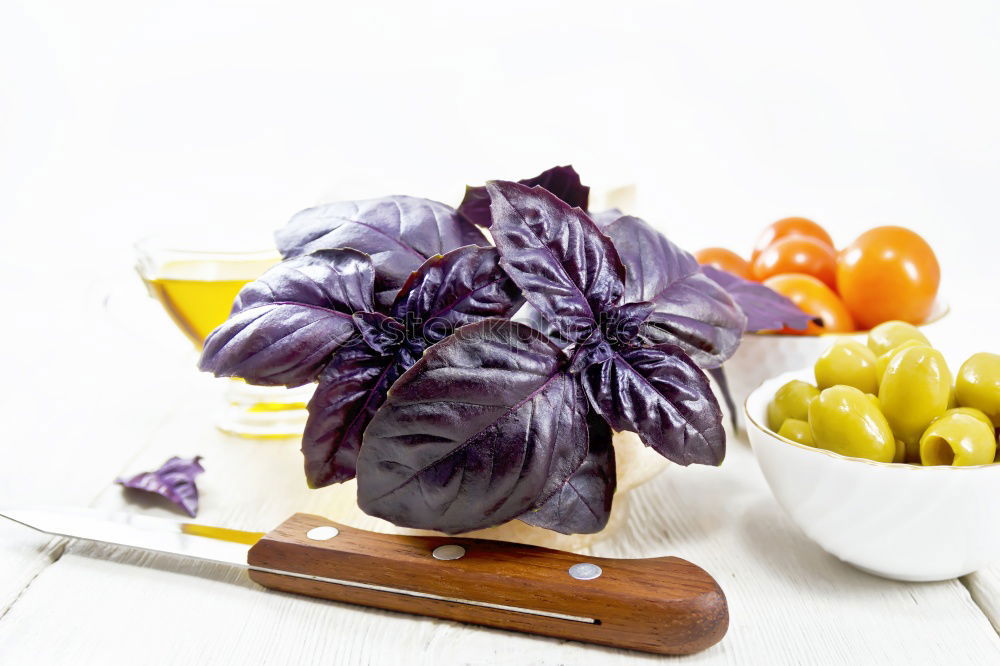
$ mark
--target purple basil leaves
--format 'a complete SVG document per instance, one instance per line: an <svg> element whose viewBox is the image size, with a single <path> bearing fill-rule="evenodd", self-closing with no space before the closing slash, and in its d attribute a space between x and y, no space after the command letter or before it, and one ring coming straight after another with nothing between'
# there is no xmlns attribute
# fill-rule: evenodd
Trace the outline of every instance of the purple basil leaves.
<svg viewBox="0 0 1000 666"><path fill-rule="evenodd" d="M375 294L378 305L383 308L390 304L405 280L429 258L466 245L488 246L488 242L480 230L449 206L430 200L406 196L391 196L377 199L332 203L304 210L294 216L287 225L276 233L278 248L286 258L325 249L350 248L370 255L376 272Z"/></svg>
<svg viewBox="0 0 1000 666"><path fill-rule="evenodd" d="M584 386L593 408L616 430L627 430L637 433L642 441L662 455L682 465L695 464L719 465L725 456L725 436L721 423L721 411L704 372L676 346L662 345L653 347L627 349L616 353L609 360L589 366L583 373Z"/></svg>
<svg viewBox="0 0 1000 666"><path fill-rule="evenodd" d="M422 358L394 384L385 403L369 424L358 461L358 501L363 511L404 526L456 533L498 525L520 516L559 491L583 461L588 450L587 401L579 384L566 370L566 357L539 332L508 320L488 319L465 327L428 349Z"/></svg>
<svg viewBox="0 0 1000 666"><path fill-rule="evenodd" d="M744 321L726 294L689 265L684 254L639 227L637 233L624 226L619 236L626 252L654 252L654 264L646 281L629 284L617 249L584 212L571 207L540 187L530 188L516 183L494 182L487 186L492 198L492 233L508 274L542 316L559 328L562 337L575 342L568 371L579 379L593 408L613 429L635 431L644 443L678 464L719 464L724 456L725 435L721 425L721 411L704 374L687 353L695 332L701 331L702 319L728 308L736 346ZM657 335L679 337L677 344L659 344L646 348L646 326L660 312L649 314L654 308L665 308L672 319L655 322ZM696 353L726 355L732 352L727 337L718 331L695 345ZM711 285L711 303L696 289L703 281Z"/></svg>
<svg viewBox="0 0 1000 666"><path fill-rule="evenodd" d="M786 326L796 330L804 330L814 318L805 313L788 298L761 284L749 281L725 271L709 266L702 266L703 273L727 292L746 316L747 321L746 330L752 332L781 329Z"/></svg>
<svg viewBox="0 0 1000 666"><path fill-rule="evenodd" d="M603 227L603 231L611 238L628 272L624 297L627 302L649 301L655 305L656 311L646 323L643 333L652 344L675 344L704 368L718 367L735 352L743 332L746 318L724 289L703 274L699 265L692 255L681 249L641 219L629 216L622 216Z"/></svg>
<svg viewBox="0 0 1000 666"><path fill-rule="evenodd" d="M422 354L429 345L447 337L458 327L492 317L510 317L522 303L520 293L500 267L497 249L467 246L430 259L407 279L390 309L391 316L367 312L354 314L354 318L364 342L339 349L320 376L317 390L309 404L309 415L302 442L307 480L312 487L320 487L354 478L356 463L366 428L385 400L389 388Z"/></svg>
<svg viewBox="0 0 1000 666"><path fill-rule="evenodd" d="M500 181L486 185L492 199L491 207L494 223L491 232L502 257L501 263L509 276L523 290L525 299L546 319L559 325L561 336L579 343L591 334L601 313L616 305L624 292L625 270L610 239L599 232L592 220L580 209L571 207L541 187L530 188L519 184Z"/></svg>
<svg viewBox="0 0 1000 666"><path fill-rule="evenodd" d="M199 497L195 478L205 470L200 463L201 457L197 456L191 459L173 457L168 460L157 470L138 474L127 479L119 478L115 481L126 488L155 494L165 498L177 506L190 516L195 517L198 509Z"/></svg>
<svg viewBox="0 0 1000 666"><path fill-rule="evenodd" d="M254 384L295 386L318 380L302 442L307 481L316 488L358 477L358 504L367 512L402 526L459 533L515 520L566 533L596 532L607 524L616 484L612 429L635 431L646 445L679 464L719 464L726 448L720 408L700 367L714 368L733 352L747 320L724 288L701 271L694 260L640 220L609 211L594 218L586 213L589 191L571 167L557 167L521 183L497 182L469 190L459 210L424 199L397 197L326 205L301 212L276 236L286 260L241 291L229 319L207 339L200 367L221 376L238 376ZM476 224L489 226L497 247L490 247Z"/></svg>
<svg viewBox="0 0 1000 666"><path fill-rule="evenodd" d="M337 349L356 336L353 313L373 309L372 294L374 271L368 256L357 251L340 249L322 251L284 261L270 269L240 291L228 320L209 335L205 343L199 367L218 376L240 377L252 384L295 387L314 381Z"/></svg>
<svg viewBox="0 0 1000 666"><path fill-rule="evenodd" d="M587 418L589 433L589 447L587 455L580 465L557 491L518 518L525 523L566 534L598 532L606 526L609 518L616 485L616 467L610 427L601 417L591 412Z"/></svg>
<svg viewBox="0 0 1000 666"><path fill-rule="evenodd" d="M570 206L586 210L588 206L590 188L582 184L579 175L571 165L553 167L534 177L518 181L521 185L542 187ZM476 187L468 186L466 190L465 196L457 211L471 222L488 228L492 223L490 208L490 196L486 187Z"/></svg>

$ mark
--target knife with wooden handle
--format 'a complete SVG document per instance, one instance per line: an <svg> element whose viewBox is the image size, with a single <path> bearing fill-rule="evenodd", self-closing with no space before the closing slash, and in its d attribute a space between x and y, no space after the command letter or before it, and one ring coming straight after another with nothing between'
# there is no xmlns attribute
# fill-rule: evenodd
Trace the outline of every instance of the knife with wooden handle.
<svg viewBox="0 0 1000 666"><path fill-rule="evenodd" d="M426 537L380 534L340 525L319 516L296 514L267 534L190 524L132 514L120 514L78 509L0 509L0 515L43 532L246 567L252 580L267 588L331 600L535 634L663 654L685 654L702 650L720 641L729 626L726 599L717 582L704 570L680 558L608 559L519 544L442 536Z"/></svg>

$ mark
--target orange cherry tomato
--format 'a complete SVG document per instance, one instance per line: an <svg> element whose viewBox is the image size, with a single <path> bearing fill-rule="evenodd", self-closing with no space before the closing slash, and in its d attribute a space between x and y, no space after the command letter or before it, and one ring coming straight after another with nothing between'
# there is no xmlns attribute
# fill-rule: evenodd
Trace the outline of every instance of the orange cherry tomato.
<svg viewBox="0 0 1000 666"><path fill-rule="evenodd" d="M931 313L940 282L940 268L933 250L921 236L905 228L894 226L885 226L872 229L862 234L839 254L836 275L838 291L860 327L868 329L888 320L900 320L915 324L923 323Z"/></svg>
<svg viewBox="0 0 1000 666"><path fill-rule="evenodd" d="M805 312L820 318L823 322L823 328L811 322L805 332L788 329L782 329L781 333L814 334L836 332L850 332L855 330L853 318L844 304L836 294L820 280L810 275L789 273L774 276L766 280L763 284L790 299Z"/></svg>
<svg viewBox="0 0 1000 666"><path fill-rule="evenodd" d="M836 287L836 276L837 256L832 247L821 241L807 236L792 235L781 238L770 245L758 255L752 266L753 275L760 282L775 275L789 273L802 273L816 277L832 289Z"/></svg>
<svg viewBox="0 0 1000 666"><path fill-rule="evenodd" d="M832 248L834 244L831 237L822 226L806 218L800 217L789 217L777 221L767 226L758 238L753 250L750 263L754 263L761 252L774 242L782 238L793 235L808 236L824 242Z"/></svg>
<svg viewBox="0 0 1000 666"><path fill-rule="evenodd" d="M721 270L727 271L747 280L753 279L751 272L750 265L746 260L736 253L728 249L717 247L709 247L698 251L694 255L699 264L704 265L709 265Z"/></svg>

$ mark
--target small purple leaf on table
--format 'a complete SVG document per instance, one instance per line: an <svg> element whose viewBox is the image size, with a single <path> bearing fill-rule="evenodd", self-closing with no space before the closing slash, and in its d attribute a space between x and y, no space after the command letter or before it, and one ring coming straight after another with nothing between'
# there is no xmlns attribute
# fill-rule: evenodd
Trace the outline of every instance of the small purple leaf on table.
<svg viewBox="0 0 1000 666"><path fill-rule="evenodd" d="M201 457L197 456L190 459L172 457L157 470L138 474L129 478L119 478L115 481L126 488L155 494L165 498L177 506L190 516L195 517L198 509L199 497L195 478L205 470L200 463Z"/></svg>

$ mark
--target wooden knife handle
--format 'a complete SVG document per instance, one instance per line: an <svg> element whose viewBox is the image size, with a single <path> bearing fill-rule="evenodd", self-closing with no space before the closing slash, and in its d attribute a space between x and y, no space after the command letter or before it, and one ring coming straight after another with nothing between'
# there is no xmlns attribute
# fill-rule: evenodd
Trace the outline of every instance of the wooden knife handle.
<svg viewBox="0 0 1000 666"><path fill-rule="evenodd" d="M264 587L326 599L542 635L662 654L686 654L704 649L720 641L728 627L728 609L723 591L709 574L692 563L673 557L642 559L607 559L524 545L477 539L389 535L354 529L314 515L297 514L263 537L249 552L250 577Z"/></svg>

